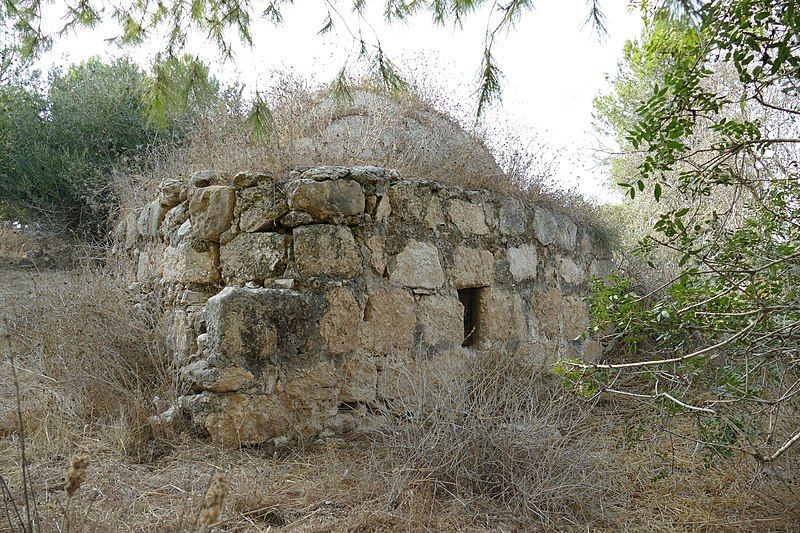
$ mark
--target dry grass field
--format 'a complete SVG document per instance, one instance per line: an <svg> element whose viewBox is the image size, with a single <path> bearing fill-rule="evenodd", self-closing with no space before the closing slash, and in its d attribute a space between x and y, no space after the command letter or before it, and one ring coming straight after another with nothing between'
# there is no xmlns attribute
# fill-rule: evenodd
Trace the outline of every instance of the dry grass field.
<svg viewBox="0 0 800 533"><path fill-rule="evenodd" d="M800 523L800 475L795 454L766 469L739 455L708 460L695 443L681 438L692 421L661 419L635 405L611 402L588 407L548 386L548 393L532 393L530 385L541 377L506 362L482 361L484 380L466 378L453 389L472 393L451 395L412 419L391 418L383 431L299 444L284 450L261 448L222 450L186 434L153 434L146 421L175 393L168 364L164 362L157 324L135 307L109 277L101 272L5 270L0 273L0 305L8 319L21 406L30 486L43 531L201 531L206 492L213 472L223 471L228 488L215 531L797 531ZM25 522L24 497L15 388L10 359L3 359L0 417L0 472ZM89 454L86 480L68 501L65 475L73 454ZM23 531L14 516L13 503L5 499L12 525L0 514L0 531Z"/></svg>

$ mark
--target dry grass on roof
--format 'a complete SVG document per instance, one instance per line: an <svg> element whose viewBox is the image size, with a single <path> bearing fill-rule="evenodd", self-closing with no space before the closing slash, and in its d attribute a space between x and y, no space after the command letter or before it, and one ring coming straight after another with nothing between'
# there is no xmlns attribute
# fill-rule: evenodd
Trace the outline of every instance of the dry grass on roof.
<svg viewBox="0 0 800 533"><path fill-rule="evenodd" d="M149 200L158 184L165 177L186 177L199 169L232 174L242 171L268 172L280 179L294 168L324 165L355 166L370 165L398 170L402 176L424 178L471 189L487 189L499 194L546 206L581 222L593 223L598 219L595 209L576 194L553 189L551 185L557 168L558 156L542 143L525 146L506 132L493 130L490 125L467 129L441 108L446 100L441 95L410 92L388 94L377 90L365 81L351 89L351 98L336 98L328 91L313 88L307 81L284 76L267 92L273 111L273 127L268 138L255 138L239 104L232 104L203 118L179 147L171 149L157 148L147 158L144 171L121 172L116 179L116 190L124 209L139 207Z"/></svg>

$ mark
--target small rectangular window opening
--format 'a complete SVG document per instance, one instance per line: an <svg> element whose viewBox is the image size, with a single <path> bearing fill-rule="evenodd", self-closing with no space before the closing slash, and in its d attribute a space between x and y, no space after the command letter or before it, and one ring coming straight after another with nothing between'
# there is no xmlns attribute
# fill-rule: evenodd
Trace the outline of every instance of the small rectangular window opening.
<svg viewBox="0 0 800 533"><path fill-rule="evenodd" d="M478 315L478 288L467 288L458 290L458 297L464 309L463 326L464 324L464 333L462 343L463 347L473 346L477 337Z"/></svg>

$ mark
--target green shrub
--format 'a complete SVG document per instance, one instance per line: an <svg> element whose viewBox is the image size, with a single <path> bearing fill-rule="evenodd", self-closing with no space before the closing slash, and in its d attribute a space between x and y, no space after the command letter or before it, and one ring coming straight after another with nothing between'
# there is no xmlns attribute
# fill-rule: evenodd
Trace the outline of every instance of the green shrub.
<svg viewBox="0 0 800 533"><path fill-rule="evenodd" d="M208 93L184 103L167 124L157 128L148 123L142 111L142 97L149 80L148 75L129 59L120 59L107 63L94 58L64 70L52 70L46 82L37 74L24 81L17 79L0 87L0 203L3 215L25 222L45 222L89 236L104 236L109 214L116 202L109 183L112 170L120 165L131 165L142 152L158 144L177 142L188 124L219 92L213 82ZM181 62L174 66L180 71Z"/></svg>

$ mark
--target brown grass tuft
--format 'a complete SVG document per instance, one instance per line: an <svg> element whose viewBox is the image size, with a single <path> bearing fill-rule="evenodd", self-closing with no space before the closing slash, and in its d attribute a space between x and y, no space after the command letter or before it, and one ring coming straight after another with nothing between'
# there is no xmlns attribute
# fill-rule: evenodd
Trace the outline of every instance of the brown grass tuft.
<svg viewBox="0 0 800 533"><path fill-rule="evenodd" d="M393 452L383 458L385 473L396 480L398 498L408 490L429 490L439 497L452 498L459 502L488 502L494 513L507 513L531 527L595 527L613 524L617 497L602 480L613 473L592 455L594 440L608 431L608 426L592 420L577 401L564 394L542 367L526 362L522 354L499 351L479 356L452 381L442 395L424 394L425 401L403 405L394 419L393 427L384 434L382 445Z"/></svg>

